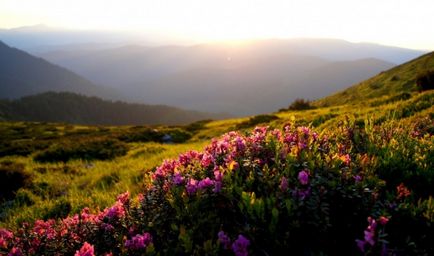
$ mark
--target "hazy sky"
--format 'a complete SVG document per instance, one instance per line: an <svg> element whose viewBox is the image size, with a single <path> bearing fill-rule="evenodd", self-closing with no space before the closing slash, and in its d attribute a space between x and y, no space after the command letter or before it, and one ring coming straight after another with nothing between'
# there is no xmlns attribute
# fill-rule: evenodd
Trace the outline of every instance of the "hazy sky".
<svg viewBox="0 0 434 256"><path fill-rule="evenodd" d="M0 0L0 28L9 28L39 24L45 24L49 26L85 29L114 29L150 31L178 36L189 37L195 40L232 40L265 38L318 37L339 38L357 42L362 41L413 48L434 50L434 0L299 0L141 0Z"/></svg>

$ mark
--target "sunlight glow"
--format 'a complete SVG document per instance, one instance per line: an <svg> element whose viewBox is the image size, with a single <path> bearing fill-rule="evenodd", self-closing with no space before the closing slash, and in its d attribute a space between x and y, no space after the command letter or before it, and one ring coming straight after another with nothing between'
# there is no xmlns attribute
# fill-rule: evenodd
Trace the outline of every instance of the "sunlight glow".
<svg viewBox="0 0 434 256"><path fill-rule="evenodd" d="M72 1L62 0L0 0L0 28L8 28L38 24L79 29L133 30L150 31L205 41L212 41L266 38L319 37L340 38L352 41L368 41L414 48L434 49L434 20L432 16L434 0L366 0L362 1L346 0L329 0L325 1L311 0L221 0L217 1L207 0L122 0L76 0Z"/></svg>

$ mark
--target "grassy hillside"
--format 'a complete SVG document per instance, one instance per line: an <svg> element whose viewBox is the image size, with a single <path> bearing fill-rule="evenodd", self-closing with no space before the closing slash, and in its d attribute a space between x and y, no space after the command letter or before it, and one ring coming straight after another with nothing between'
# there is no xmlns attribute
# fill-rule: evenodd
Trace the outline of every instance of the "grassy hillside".
<svg viewBox="0 0 434 256"><path fill-rule="evenodd" d="M316 101L314 105L321 106L332 106L336 105L360 103L370 99L385 96L391 96L405 92L413 92L417 91L415 80L418 75L424 72L434 69L434 53L432 52L408 62L381 73L371 78L340 92Z"/></svg>
<svg viewBox="0 0 434 256"><path fill-rule="evenodd" d="M348 104L339 103L307 110L287 110L265 115L215 121L206 120L179 127L105 126L79 126L49 123L0 123L0 163L1 187L0 226L13 230L13 234L0 228L0 254L19 250L27 254L54 255L60 251L65 254L86 253L124 255L234 255L274 255L284 250L300 255L430 255L434 253L433 239L434 215L434 91L405 93L402 89L392 88L374 97Z"/></svg>
<svg viewBox="0 0 434 256"><path fill-rule="evenodd" d="M0 120L19 121L62 122L66 123L96 125L122 125L165 124L169 125L190 123L195 121L212 118L217 119L226 117L228 115L207 113L196 111L191 111L163 105L155 105L135 104L118 101L110 101L99 98L64 92L57 93L53 92L24 97L16 100L6 100L0 101Z"/></svg>

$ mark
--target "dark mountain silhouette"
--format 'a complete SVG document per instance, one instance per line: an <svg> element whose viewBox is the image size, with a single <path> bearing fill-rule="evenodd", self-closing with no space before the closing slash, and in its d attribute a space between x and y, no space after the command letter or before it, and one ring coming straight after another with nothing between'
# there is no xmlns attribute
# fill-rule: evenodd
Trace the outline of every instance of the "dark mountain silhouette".
<svg viewBox="0 0 434 256"><path fill-rule="evenodd" d="M165 124L170 125L191 123L198 120L227 118L229 115L219 114L213 114L194 111L190 111L162 105L154 105L134 104L117 101L109 101L94 97L90 97L72 93L64 92L59 93L51 92L25 97L15 100L0 100L0 120L15 121L33 121L58 122L92 125L124 125Z"/></svg>
<svg viewBox="0 0 434 256"><path fill-rule="evenodd" d="M67 91L80 93L88 95L97 95L103 98L122 98L116 90L108 88L100 87L72 72L62 67L50 63L43 59L31 55L23 51L8 46L0 41L0 98L17 98L23 96L49 91Z"/></svg>

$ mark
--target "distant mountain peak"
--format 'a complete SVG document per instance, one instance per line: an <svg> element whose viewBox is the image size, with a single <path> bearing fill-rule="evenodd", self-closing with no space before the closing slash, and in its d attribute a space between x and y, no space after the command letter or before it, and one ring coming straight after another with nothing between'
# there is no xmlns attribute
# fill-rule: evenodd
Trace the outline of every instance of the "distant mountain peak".
<svg viewBox="0 0 434 256"><path fill-rule="evenodd" d="M34 25L24 26L8 29L11 31L29 32L34 31L43 31L53 29L53 28L48 26L44 24L36 24Z"/></svg>

